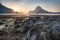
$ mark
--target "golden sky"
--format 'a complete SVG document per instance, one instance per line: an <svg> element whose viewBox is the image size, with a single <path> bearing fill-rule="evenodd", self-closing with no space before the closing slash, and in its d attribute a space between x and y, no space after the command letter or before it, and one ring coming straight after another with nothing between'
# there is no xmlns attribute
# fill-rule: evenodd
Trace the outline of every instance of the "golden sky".
<svg viewBox="0 0 60 40"><path fill-rule="evenodd" d="M44 9L48 11L55 12L60 12L60 0L0 0L0 2L4 5L9 8L11 8L15 11L27 13L31 10L33 10L38 6L40 6Z"/></svg>

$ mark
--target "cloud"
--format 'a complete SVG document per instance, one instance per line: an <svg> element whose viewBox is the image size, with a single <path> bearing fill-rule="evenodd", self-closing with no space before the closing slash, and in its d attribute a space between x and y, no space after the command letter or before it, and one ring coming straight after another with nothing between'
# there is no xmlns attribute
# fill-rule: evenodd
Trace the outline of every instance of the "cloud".
<svg viewBox="0 0 60 40"><path fill-rule="evenodd" d="M1 1L27 1L25 0L0 0Z"/></svg>
<svg viewBox="0 0 60 40"><path fill-rule="evenodd" d="M19 0L0 0L1 1L21 1Z"/></svg>

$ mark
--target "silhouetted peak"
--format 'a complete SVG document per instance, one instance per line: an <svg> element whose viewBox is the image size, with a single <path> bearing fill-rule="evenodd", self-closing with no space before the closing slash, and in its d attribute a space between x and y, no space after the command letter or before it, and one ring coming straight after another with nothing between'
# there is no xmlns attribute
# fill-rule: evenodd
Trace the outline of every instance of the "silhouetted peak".
<svg viewBox="0 0 60 40"><path fill-rule="evenodd" d="M6 7L1 3L0 3L0 7Z"/></svg>
<svg viewBox="0 0 60 40"><path fill-rule="evenodd" d="M35 10L28 12L31 13L50 13L42 8L43 7L38 6L37 6Z"/></svg>
<svg viewBox="0 0 60 40"><path fill-rule="evenodd" d="M1 3L0 3L1 6L3 4Z"/></svg>
<svg viewBox="0 0 60 40"><path fill-rule="evenodd" d="M0 4L1 6L1 2Z"/></svg>
<svg viewBox="0 0 60 40"><path fill-rule="evenodd" d="M35 10L42 10L42 7L38 6L37 6Z"/></svg>
<svg viewBox="0 0 60 40"><path fill-rule="evenodd" d="M1 3L0 4L0 13L10 13L15 12L13 10L5 6Z"/></svg>

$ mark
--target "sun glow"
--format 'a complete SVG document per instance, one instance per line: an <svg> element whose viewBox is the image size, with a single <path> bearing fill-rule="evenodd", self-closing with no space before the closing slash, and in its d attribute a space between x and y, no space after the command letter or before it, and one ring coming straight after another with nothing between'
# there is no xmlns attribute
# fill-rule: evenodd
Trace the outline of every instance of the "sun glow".
<svg viewBox="0 0 60 40"><path fill-rule="evenodd" d="M30 11L28 9L22 8L15 7L11 9L14 9L12 10L19 12L28 13Z"/></svg>
<svg viewBox="0 0 60 40"><path fill-rule="evenodd" d="M16 7L11 8L15 11L16 11L20 12L18 11L19 9L20 8Z"/></svg>

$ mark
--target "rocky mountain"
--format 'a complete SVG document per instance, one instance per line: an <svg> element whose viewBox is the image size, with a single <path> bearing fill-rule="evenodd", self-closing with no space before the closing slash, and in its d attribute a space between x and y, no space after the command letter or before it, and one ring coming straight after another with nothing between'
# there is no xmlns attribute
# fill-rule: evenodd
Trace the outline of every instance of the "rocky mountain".
<svg viewBox="0 0 60 40"><path fill-rule="evenodd" d="M35 10L28 12L31 13L51 13L47 11L42 8L43 7L37 6Z"/></svg>
<svg viewBox="0 0 60 40"><path fill-rule="evenodd" d="M0 3L0 13L12 13L15 12L11 9L6 7Z"/></svg>

